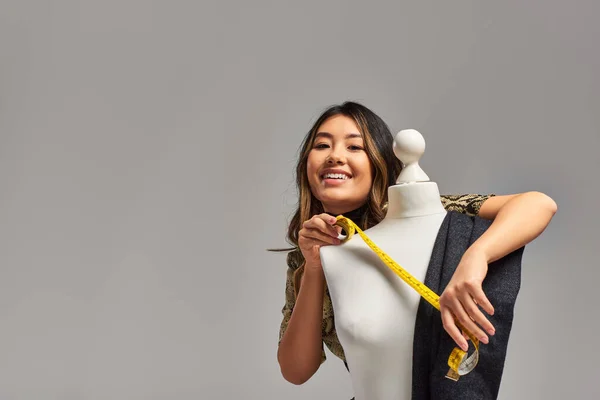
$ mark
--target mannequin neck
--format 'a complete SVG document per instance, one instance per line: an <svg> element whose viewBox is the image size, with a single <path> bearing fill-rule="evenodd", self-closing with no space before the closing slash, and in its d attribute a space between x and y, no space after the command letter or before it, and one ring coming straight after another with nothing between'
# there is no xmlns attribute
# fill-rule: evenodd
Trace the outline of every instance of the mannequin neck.
<svg viewBox="0 0 600 400"><path fill-rule="evenodd" d="M435 182L419 182L413 183L395 185L388 188L388 209L385 219L393 219L415 217L437 214L446 212L440 199L440 195L438 187Z"/></svg>

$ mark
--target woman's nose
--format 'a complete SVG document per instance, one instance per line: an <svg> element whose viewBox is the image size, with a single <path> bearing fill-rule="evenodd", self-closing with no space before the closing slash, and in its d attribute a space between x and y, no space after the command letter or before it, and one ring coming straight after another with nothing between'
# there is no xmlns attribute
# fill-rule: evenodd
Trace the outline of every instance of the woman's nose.
<svg viewBox="0 0 600 400"><path fill-rule="evenodd" d="M345 158L340 152L332 151L329 155L327 161L327 162L331 164L335 163L340 164L344 164L345 162Z"/></svg>

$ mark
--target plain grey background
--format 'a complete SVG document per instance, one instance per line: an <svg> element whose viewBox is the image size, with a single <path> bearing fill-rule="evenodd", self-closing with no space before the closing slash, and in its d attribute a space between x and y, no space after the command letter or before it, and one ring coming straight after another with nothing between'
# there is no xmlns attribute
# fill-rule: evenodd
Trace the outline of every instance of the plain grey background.
<svg viewBox="0 0 600 400"><path fill-rule="evenodd" d="M560 209L546 232L525 249L523 278L500 399L589 399L599 395L597 283L598 209L600 158L600 54L598 44L600 3L592 1L411 1L293 1L216 2L119 0L89 1L0 1L0 398L4 400L103 399L349 399L353 394L345 367L333 354L308 383L298 387L283 381L275 358L284 297L285 255L266 253L265 248L285 246L285 228L296 202L293 172L300 142L320 112L328 105L348 100L360 101L384 118L394 132L411 127L422 132L428 145L421 164L443 193L515 193L538 189L556 200Z"/></svg>

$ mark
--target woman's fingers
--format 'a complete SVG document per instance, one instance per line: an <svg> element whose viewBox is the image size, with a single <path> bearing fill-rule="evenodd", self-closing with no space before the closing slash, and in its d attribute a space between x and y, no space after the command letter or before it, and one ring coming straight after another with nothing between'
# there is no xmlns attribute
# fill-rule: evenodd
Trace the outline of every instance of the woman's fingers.
<svg viewBox="0 0 600 400"><path fill-rule="evenodd" d="M452 312L448 308L444 308L440 310L443 324L445 330L462 350L467 351L468 349L468 344L463 335L456 325Z"/></svg>
<svg viewBox="0 0 600 400"><path fill-rule="evenodd" d="M471 317L477 324L491 335L495 334L495 329L491 323L484 315L477 306L479 302L475 300L475 296L471 293L463 293L461 297L461 304L465 311L467 315ZM479 298L486 298L482 291Z"/></svg>
<svg viewBox="0 0 600 400"><path fill-rule="evenodd" d="M299 233L299 244L302 242L301 246L305 246L304 241L307 239L311 239L323 244L339 244L342 242L338 238L339 233L335 226L332 225L336 222L336 218L326 214L319 214L304 222L302 228Z"/></svg>
<svg viewBox="0 0 600 400"><path fill-rule="evenodd" d="M329 244L339 244L340 240L336 237L322 232L315 229L306 229L301 235L309 239L317 240L324 243Z"/></svg>
<svg viewBox="0 0 600 400"><path fill-rule="evenodd" d="M460 301L456 300L452 308L452 312L465 328L467 329L474 335L482 342L486 344L489 342L487 335L483 331L474 321L474 320L465 310L464 305Z"/></svg>
<svg viewBox="0 0 600 400"><path fill-rule="evenodd" d="M486 344L490 341L487 336L475 322L472 314L476 315L484 320L491 326L489 322L477 308L470 295L465 296L461 292L460 294L453 290L444 293L443 298L440 298L440 311L445 315L448 311L453 317L453 321L444 321L444 328L453 338L461 346L460 338L462 334L459 335L459 331L454 320L454 317L466 329L474 335L482 342Z"/></svg>
<svg viewBox="0 0 600 400"><path fill-rule="evenodd" d="M338 237L338 230L332 225L336 223L336 218L331 216L327 214L319 214L306 221L303 225L304 228L318 230L333 237Z"/></svg>
<svg viewBox="0 0 600 400"><path fill-rule="evenodd" d="M473 285L469 290L471 296L474 300L476 304L480 306L484 311L490 315L494 315L494 309L492 305L483 291L481 285L476 285L478 286Z"/></svg>

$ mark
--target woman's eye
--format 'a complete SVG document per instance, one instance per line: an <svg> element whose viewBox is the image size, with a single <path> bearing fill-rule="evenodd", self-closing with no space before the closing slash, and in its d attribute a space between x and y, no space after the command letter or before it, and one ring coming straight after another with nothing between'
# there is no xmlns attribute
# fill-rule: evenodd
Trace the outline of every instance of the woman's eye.
<svg viewBox="0 0 600 400"><path fill-rule="evenodd" d="M329 144L325 143L319 143L314 146L315 149L319 149L328 148L330 147ZM352 145L347 148L353 151L359 151L364 149L360 146L356 145Z"/></svg>

